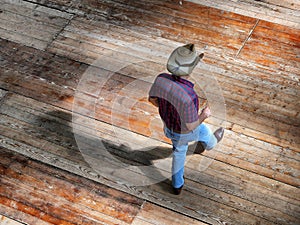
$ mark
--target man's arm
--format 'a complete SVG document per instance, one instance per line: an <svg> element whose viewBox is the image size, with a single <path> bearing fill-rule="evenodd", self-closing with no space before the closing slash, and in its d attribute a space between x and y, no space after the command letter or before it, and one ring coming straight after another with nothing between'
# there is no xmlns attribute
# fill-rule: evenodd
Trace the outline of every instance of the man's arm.
<svg viewBox="0 0 300 225"><path fill-rule="evenodd" d="M199 119L197 121L190 123L186 123L186 128L187 126L188 130L192 131L193 130L198 126L207 118L211 115L211 112L208 106L206 106L201 112L200 116L199 114Z"/></svg>
<svg viewBox="0 0 300 225"><path fill-rule="evenodd" d="M158 107L159 106L158 102L158 98L156 97L150 97L148 98L149 102L151 102L154 106Z"/></svg>

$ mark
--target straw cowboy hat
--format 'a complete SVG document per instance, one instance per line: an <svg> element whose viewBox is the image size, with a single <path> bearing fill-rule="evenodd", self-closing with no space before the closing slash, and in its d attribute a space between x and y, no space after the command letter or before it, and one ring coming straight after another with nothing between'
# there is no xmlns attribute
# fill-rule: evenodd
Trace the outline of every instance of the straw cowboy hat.
<svg viewBox="0 0 300 225"><path fill-rule="evenodd" d="M197 55L194 44L186 44L175 49L170 56L167 63L167 67L168 71L174 75L179 76L185 76L190 74L203 56L205 55L202 53L199 55Z"/></svg>

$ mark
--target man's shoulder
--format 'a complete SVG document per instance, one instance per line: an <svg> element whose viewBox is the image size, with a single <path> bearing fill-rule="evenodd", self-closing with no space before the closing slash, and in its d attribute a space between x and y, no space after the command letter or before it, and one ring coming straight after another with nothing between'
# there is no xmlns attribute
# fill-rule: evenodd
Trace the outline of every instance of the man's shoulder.
<svg viewBox="0 0 300 225"><path fill-rule="evenodd" d="M171 79L172 77L172 75L167 73L162 73L157 76L157 77L161 77Z"/></svg>
<svg viewBox="0 0 300 225"><path fill-rule="evenodd" d="M156 78L154 83L157 84L168 84L173 83L172 75L166 73L162 73L160 74L156 77Z"/></svg>

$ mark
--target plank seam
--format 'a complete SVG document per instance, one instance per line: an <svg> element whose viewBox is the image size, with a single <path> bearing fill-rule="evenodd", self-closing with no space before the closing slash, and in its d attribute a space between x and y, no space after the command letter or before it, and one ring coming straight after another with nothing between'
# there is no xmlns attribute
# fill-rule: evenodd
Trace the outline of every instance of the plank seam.
<svg viewBox="0 0 300 225"><path fill-rule="evenodd" d="M1 107L11 93L11 92L2 88L0 90L4 90L5 91L4 95L0 98L0 109Z"/></svg>
<svg viewBox="0 0 300 225"><path fill-rule="evenodd" d="M31 3L36 5L35 8L39 7L40 6L48 8L62 12L67 13L69 13L73 15L76 14L67 10L64 10L58 7L58 5L54 4L44 3L32 0L25 0L25 2Z"/></svg>
<svg viewBox="0 0 300 225"><path fill-rule="evenodd" d="M247 42L251 37L260 20L261 19L257 19L256 23L255 24L251 30L250 31L247 37L238 51L235 57L236 58L237 58L245 46Z"/></svg>
<svg viewBox="0 0 300 225"><path fill-rule="evenodd" d="M74 17L73 14L70 19L68 19L66 24L57 32L56 32L52 38L48 43L49 44L47 44L45 49L48 50L48 49L53 43L57 38L65 29L68 25L69 26Z"/></svg>

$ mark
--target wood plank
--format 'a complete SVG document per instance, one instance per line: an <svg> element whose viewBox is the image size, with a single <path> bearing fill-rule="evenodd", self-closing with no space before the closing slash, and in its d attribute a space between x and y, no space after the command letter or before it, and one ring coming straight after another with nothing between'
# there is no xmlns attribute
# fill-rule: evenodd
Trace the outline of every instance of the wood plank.
<svg viewBox="0 0 300 225"><path fill-rule="evenodd" d="M197 221L186 216L181 215L169 210L147 202L146 201L141 210L132 223L132 225L141 225L168 224L172 224L193 225L204 225L207 224L200 221Z"/></svg>
<svg viewBox="0 0 300 225"><path fill-rule="evenodd" d="M288 71L291 73L299 74L299 66L300 60L298 59L298 55L300 51L300 40L299 38L300 32L293 31L289 33L284 33L274 30L270 27L267 28L263 27L257 26L251 35L251 39L247 41L242 51L240 56L244 58L244 60L249 60L249 56L252 51L262 56L258 58L257 57L256 62L260 64L266 65L270 67L275 67L283 71ZM292 79L297 81L297 76L294 76ZM247 59L242 56L248 55ZM276 39L270 38L276 36ZM285 66L282 66L284 62ZM293 38L293 33L295 35Z"/></svg>
<svg viewBox="0 0 300 225"><path fill-rule="evenodd" d="M166 196L164 198L167 196L164 195L168 194L170 193L166 192L168 193L164 192L163 195L163 196ZM197 218L199 215L197 212L196 214L194 213L191 214L195 216L198 214ZM166 201L165 199L164 201L168 202L171 200L169 199L169 200ZM198 217L203 219L203 216ZM208 220L206 219L206 221L210 221ZM249 219L251 218L246 217ZM201 209L203 207L202 205ZM206 208L205 212L207 210ZM162 197L161 195L160 197ZM191 207L190 205L189 207ZM207 218L206 216L205 218ZM73 169L73 171L74 171L74 170ZM174 200L174 199L173 198L173 200ZM205 200L205 202L206 202L206 201ZM194 204L194 203L193 202L193 204ZM172 205L172 204L171 203L171 205ZM211 204L210 203L210 205L211 205ZM170 206L169 205L169 207L170 207ZM172 208L173 208L173 207L172 206ZM189 214L190 214L190 213L189 212ZM201 214L201 213L200 212L200 214ZM239 216L239 218L240 218L240 217ZM239 219L239 221L240 221L240 220ZM266 224L267 224L267 223L266 222Z"/></svg>
<svg viewBox="0 0 300 225"><path fill-rule="evenodd" d="M18 211L18 206L24 207L13 200L5 199L6 203L3 203L1 199L1 204L0 210L3 215L7 215L17 221L21 221L22 223L22 224L41 225L50 225L50 223L44 221L38 218L33 216L28 213L25 213L19 210ZM9 206L6 206L5 204L11 202L9 203L14 207Z"/></svg>
<svg viewBox="0 0 300 225"><path fill-rule="evenodd" d="M72 223L69 223L60 219L54 219L47 215L47 216L45 215L40 211L32 207L28 207L27 205L17 202L8 198L3 198L5 197L0 196L0 200L1 206L3 205L6 207L4 208L9 208L9 206L13 206L13 207L18 209L18 213L19 212L23 213L24 221L28 221L29 220L27 214L31 215L33 214L37 216L42 222L43 225L43 219L47 218L47 220L51 223L45 223L48 224L59 224L59 223L63 224L72 225ZM36 220L33 221L36 222Z"/></svg>
<svg viewBox="0 0 300 225"><path fill-rule="evenodd" d="M193 12L193 8L197 9L197 5L204 6L217 9L222 10L224 14L230 14L230 12L234 13L243 17L247 16L249 17L256 18L296 28L298 27L299 7L298 8L299 3L295 0L283 1L273 0L261 2L254 2L249 0L245 0L242 2L238 2L234 0L224 2L219 0L214 2L203 0L191 0L193 1L175 2L169 1L165 1L161 3L167 5L166 10L169 8L181 8L182 11L186 10L187 14ZM82 4L74 2L52 0L42 2L46 5L70 12L81 14L88 12L95 11L102 14L103 17L108 17L110 11L102 5L96 3L91 1L86 1ZM151 4L159 4L154 0L150 0ZM197 3L190 8L191 2ZM36 0L33 1L37 2ZM62 7L67 6L69 7ZM99 7L101 6L104 8Z"/></svg>
<svg viewBox="0 0 300 225"><path fill-rule="evenodd" d="M69 13L62 12L61 10L53 10L53 8L42 6L44 5L38 4L34 4L33 1L31 2L19 0L2 0L2 9L6 9L4 10L7 11L15 13L19 15L22 15L27 17L34 18L38 21L40 20L45 21L45 20L49 23L54 25L59 24L66 21L64 20L66 19L71 19L73 15Z"/></svg>
<svg viewBox="0 0 300 225"><path fill-rule="evenodd" d="M7 91L2 89L0 89L0 106L1 106L3 99L3 97L4 99L7 93Z"/></svg>
<svg viewBox="0 0 300 225"><path fill-rule="evenodd" d="M77 37L76 38L76 34L75 37L73 33L71 37L70 35L69 37L70 33L68 34L69 33L65 33L63 34L68 36L65 36L71 38L75 39L79 38L79 36ZM89 39L85 39L84 36L81 35L81 39L88 41L93 41L95 44L95 40ZM84 48L86 49L90 47L87 45L81 45L83 46L78 48ZM77 26L73 25L76 27L80 27L80 24L75 25ZM72 45L72 41L71 43L67 43L70 45ZM108 37L105 41L107 40L108 42L109 38ZM60 46L60 48L64 46L60 45L59 48ZM105 43L102 44L100 45L103 46L103 44L105 45ZM102 33L105 32L104 30ZM74 41L73 44L75 44ZM296 83L294 80L295 84L296 84ZM79 51L78 53L80 53ZM287 97L286 99L288 99ZM231 83L232 85L232 82ZM248 84L249 86L249 83Z"/></svg>
<svg viewBox="0 0 300 225"><path fill-rule="evenodd" d="M57 170L45 166L40 163L32 162L27 158L17 155L13 155L7 151L2 151L1 154L9 155L15 160L8 165L2 163L1 174L1 182L6 185L1 187L6 190L1 192L2 198L12 196L8 193L13 193L13 199L18 202L26 204L35 208L38 207L40 211L45 213L41 218L47 221L51 222L51 218L47 220L47 216L52 216L53 218L60 218L66 221L77 223L79 218L83 218L82 222L89 224L95 224L102 222L109 224L127 224L131 222L139 210L142 201L128 195L97 184L97 186L91 182L83 179L75 177L77 181L76 183L70 182L67 178L75 175L65 175L67 172L61 172L59 177ZM84 187L81 182L85 183L90 185ZM71 213L78 213L82 212L76 216ZM43 171L40 171L39 167L43 167ZM63 214L64 211L68 211L68 214ZM42 203L47 199L47 204ZM33 166L39 164L38 168ZM31 166L27 165L29 161ZM91 185L94 186L90 190Z"/></svg>
<svg viewBox="0 0 300 225"><path fill-rule="evenodd" d="M39 49L46 49L46 48L48 44L46 41L34 39L31 37L25 35L19 34L15 32L9 31L5 29L0 28L0 32L1 38L13 41L19 43L26 43L27 46L33 47Z"/></svg>
<svg viewBox="0 0 300 225"><path fill-rule="evenodd" d="M38 7L39 9L34 9L35 4L30 3L21 1L13 0L15 1L5 1L4 6L1 12L0 17L1 21L0 26L1 37L29 46L33 46L39 49L44 50L47 46L55 37L60 31L68 22L71 16L66 13L59 12L53 9L49 9L45 10L45 7ZM58 16L59 20L56 20L54 24L50 22L51 18L57 18ZM42 8L43 14L38 10ZM27 9L24 11L23 9Z"/></svg>
<svg viewBox="0 0 300 225"><path fill-rule="evenodd" d="M0 218L1 224L10 225L20 225L22 224L18 222L2 215L0 215Z"/></svg>
<svg viewBox="0 0 300 225"><path fill-rule="evenodd" d="M240 1L232 0L224 2L220 0L217 0L213 2L206 0L188 0L188 2L192 2L198 4L216 8L218 9L227 11L267 21L274 23L280 24L294 28L299 29L300 27L299 22L299 15L300 17L299 11L298 2L290 1L281 1L281 4L276 3L276 5L271 1L256 1L246 0ZM285 8L288 4L289 8Z"/></svg>

